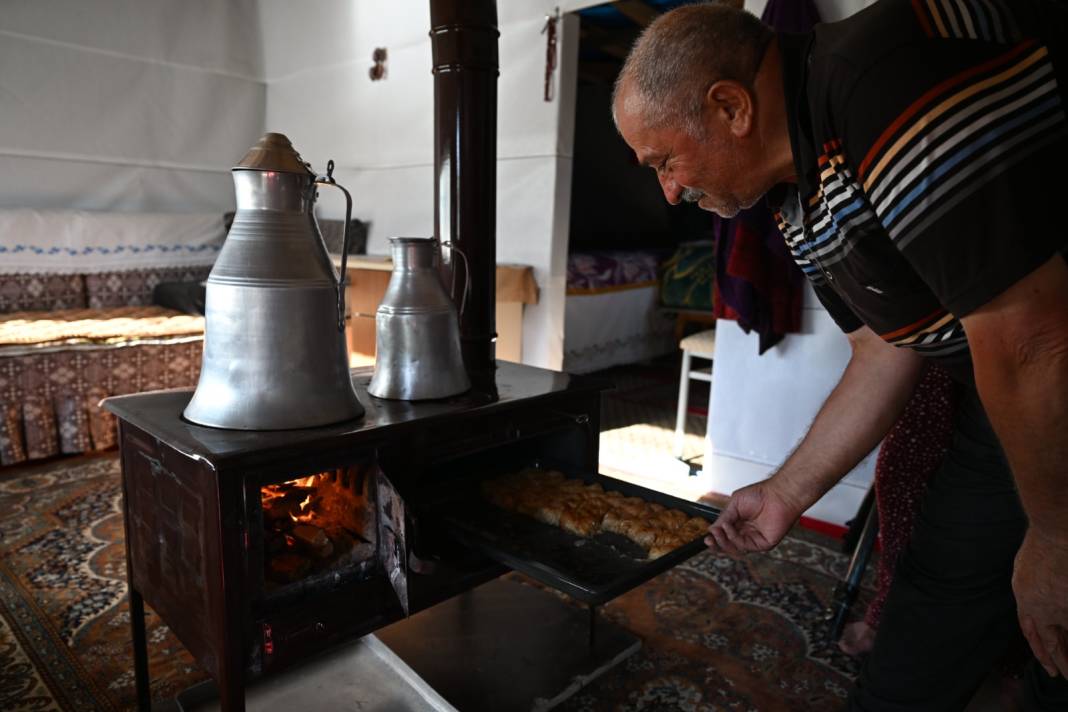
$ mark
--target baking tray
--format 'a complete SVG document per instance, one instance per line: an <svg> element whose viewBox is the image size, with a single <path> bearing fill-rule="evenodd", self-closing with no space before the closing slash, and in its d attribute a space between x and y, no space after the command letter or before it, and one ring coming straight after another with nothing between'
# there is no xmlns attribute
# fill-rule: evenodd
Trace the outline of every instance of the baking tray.
<svg viewBox="0 0 1068 712"><path fill-rule="evenodd" d="M446 500L438 503L439 517L446 530L461 543L548 586L559 590L586 604L597 605L612 599L686 560L705 549L702 536L654 560L646 559L646 549L619 534L601 533L591 537L582 537L524 515L499 508L485 499L480 492L480 479L460 488L454 488ZM718 516L720 510L710 506L681 499L599 474L575 474L560 468L544 467L562 472L566 477L599 484L607 491L617 491L626 496L633 496L712 521Z"/></svg>

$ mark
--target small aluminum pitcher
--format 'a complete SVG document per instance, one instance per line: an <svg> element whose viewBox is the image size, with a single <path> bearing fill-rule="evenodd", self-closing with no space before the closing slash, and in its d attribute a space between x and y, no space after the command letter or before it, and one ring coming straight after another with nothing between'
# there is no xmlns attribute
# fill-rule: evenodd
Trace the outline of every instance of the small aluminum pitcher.
<svg viewBox="0 0 1068 712"><path fill-rule="evenodd" d="M390 239L394 271L376 314L377 351L374 374L367 391L372 395L381 398L403 400L424 400L445 398L469 391L471 384L462 361L457 308L442 284L439 269L441 244L434 238L395 237ZM461 305L461 313L470 287L468 279ZM466 256L454 247L450 248L464 259L466 275Z"/></svg>
<svg viewBox="0 0 1068 712"><path fill-rule="evenodd" d="M316 178L283 134L267 133L233 169L237 208L233 225L207 281L205 342L201 374L195 394L184 412L185 419L201 425L242 430L271 430L313 427L354 419L365 414L351 382L345 337L344 280L351 206L350 194L334 182L332 160L326 176ZM336 272L311 212L320 185L331 185L344 191L347 208L341 273Z"/></svg>

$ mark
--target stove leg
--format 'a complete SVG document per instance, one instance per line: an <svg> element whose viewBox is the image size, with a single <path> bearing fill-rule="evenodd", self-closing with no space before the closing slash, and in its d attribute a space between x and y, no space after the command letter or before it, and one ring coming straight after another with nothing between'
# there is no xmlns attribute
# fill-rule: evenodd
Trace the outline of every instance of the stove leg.
<svg viewBox="0 0 1068 712"><path fill-rule="evenodd" d="M221 680L219 681L220 695L220 708L221 712L245 712L245 689L244 684L240 682L227 684Z"/></svg>
<svg viewBox="0 0 1068 712"><path fill-rule="evenodd" d="M224 635L226 640L220 660L220 664L216 680L219 689L220 705L220 712L245 712L246 708L245 702L246 682L243 652L244 646L242 632L239 623L235 620L231 620L228 624ZM231 610L238 610L235 605Z"/></svg>
<svg viewBox="0 0 1068 712"><path fill-rule="evenodd" d="M240 650L237 646L227 645L223 654L218 677L216 681L219 689L220 707L220 712L245 712L245 693L246 689L243 663Z"/></svg>
<svg viewBox="0 0 1068 712"><path fill-rule="evenodd" d="M588 605L588 646L591 654L593 653L596 641L596 631L597 609L597 605Z"/></svg>
<svg viewBox="0 0 1068 712"><path fill-rule="evenodd" d="M139 592L131 587L129 591L129 603L134 654L134 662L137 708L138 712L151 712L151 701L144 606L143 598Z"/></svg>

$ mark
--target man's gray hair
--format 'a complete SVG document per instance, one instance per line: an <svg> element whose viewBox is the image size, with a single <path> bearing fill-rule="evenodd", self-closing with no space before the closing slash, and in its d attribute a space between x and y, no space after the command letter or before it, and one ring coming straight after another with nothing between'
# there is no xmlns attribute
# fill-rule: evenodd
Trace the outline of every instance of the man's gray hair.
<svg viewBox="0 0 1068 712"><path fill-rule="evenodd" d="M644 30L634 44L616 81L613 96L613 111L617 110L616 100L625 84L631 88L624 111L637 113L646 127L653 128L668 126L682 128L695 137L704 134L701 119L706 90L718 80L734 80L751 89L766 48L774 36L773 31L751 13L719 3L703 3L680 7L659 17Z"/></svg>

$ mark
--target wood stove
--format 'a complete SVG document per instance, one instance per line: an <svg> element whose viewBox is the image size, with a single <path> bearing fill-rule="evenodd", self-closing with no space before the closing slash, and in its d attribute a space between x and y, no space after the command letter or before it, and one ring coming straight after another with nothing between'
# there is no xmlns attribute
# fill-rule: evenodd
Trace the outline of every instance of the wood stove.
<svg viewBox="0 0 1068 712"><path fill-rule="evenodd" d="M275 672L335 644L372 631L499 576L509 569L452 538L434 514L444 495L471 474L465 462L519 463L544 458L576 472L596 472L601 382L502 362L496 372L494 398L479 390L442 402L414 403L378 400L365 395L370 371L354 371L357 391L368 412L362 420L308 430L257 432L222 430L193 425L180 417L192 391L173 391L109 399L108 408L119 417L129 584L139 709L150 710L143 604L147 600L219 686L223 710L243 710L245 680ZM355 516L335 517L343 509Z"/></svg>

